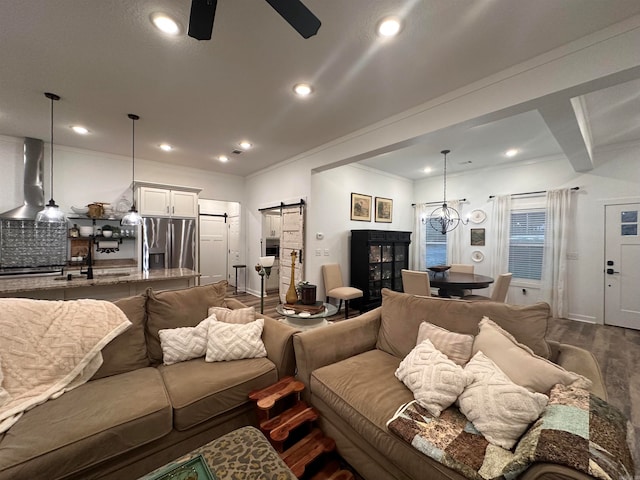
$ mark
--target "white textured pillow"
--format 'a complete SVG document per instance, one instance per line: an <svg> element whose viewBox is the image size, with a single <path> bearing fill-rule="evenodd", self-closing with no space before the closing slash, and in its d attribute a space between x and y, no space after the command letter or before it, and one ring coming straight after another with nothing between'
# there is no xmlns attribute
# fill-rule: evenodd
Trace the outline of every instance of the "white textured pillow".
<svg viewBox="0 0 640 480"><path fill-rule="evenodd" d="M256 317L255 307L249 307L232 310L224 307L217 307L213 306L208 308L208 316L215 315L217 321L235 324L246 324L254 321Z"/></svg>
<svg viewBox="0 0 640 480"><path fill-rule="evenodd" d="M213 320L209 317L204 320L194 327L183 327L172 329L162 329L158 331L163 355L163 364L168 365L204 356L206 352L209 323Z"/></svg>
<svg viewBox="0 0 640 480"><path fill-rule="evenodd" d="M451 360L457 364L463 366L470 360L472 353L474 339L473 335L456 333L428 322L422 322L420 325L416 344L422 343L425 339L429 339L435 348L439 350L443 353Z"/></svg>
<svg viewBox="0 0 640 480"><path fill-rule="evenodd" d="M417 402L435 417L439 416L441 411L453 404L460 394L472 380L472 376L467 373L445 355L434 347L428 339L417 345L403 360L394 374L401 381L412 391Z"/></svg>
<svg viewBox="0 0 640 480"><path fill-rule="evenodd" d="M514 383L482 352L478 352L465 367L465 371L473 376L473 381L458 398L458 402L460 410L486 438L489 442L509 450L513 447L529 425L539 417L548 402L548 397L540 393L533 393Z"/></svg>
<svg viewBox="0 0 640 480"><path fill-rule="evenodd" d="M240 359L266 357L267 353L263 342L261 336L264 324L264 319L258 319L253 322L246 324L233 324L211 320L208 337L205 360L208 362L236 360Z"/></svg>
<svg viewBox="0 0 640 480"><path fill-rule="evenodd" d="M535 392L547 394L555 384L571 385L586 389L591 387L592 382L583 376L568 371L548 360L536 355L528 347L517 342L513 336L487 317L483 317L479 325L479 332L474 341L473 348L473 354L481 351L488 357L515 383Z"/></svg>

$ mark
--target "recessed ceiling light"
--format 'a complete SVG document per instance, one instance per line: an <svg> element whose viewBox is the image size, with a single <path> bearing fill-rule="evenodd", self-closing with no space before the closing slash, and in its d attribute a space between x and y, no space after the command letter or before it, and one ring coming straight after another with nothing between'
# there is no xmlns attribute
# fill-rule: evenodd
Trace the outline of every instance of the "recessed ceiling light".
<svg viewBox="0 0 640 480"><path fill-rule="evenodd" d="M505 152L505 156L509 157L510 158L516 156L519 152L519 150L517 149L510 149Z"/></svg>
<svg viewBox="0 0 640 480"><path fill-rule="evenodd" d="M228 161L229 160L227 156L225 155L222 155L218 156L218 158L219 161L224 163Z"/></svg>
<svg viewBox="0 0 640 480"><path fill-rule="evenodd" d="M423 170L424 173L428 173L427 174L432 172L432 168L430 167L425 167Z"/></svg>
<svg viewBox="0 0 640 480"><path fill-rule="evenodd" d="M247 150L251 148L252 148L253 144L248 141L245 140L240 142L238 144L243 150Z"/></svg>
<svg viewBox="0 0 640 480"><path fill-rule="evenodd" d="M88 129L84 127L79 125L76 125L71 127L75 133L76 132L78 134L85 135L89 133L89 131Z"/></svg>
<svg viewBox="0 0 640 480"><path fill-rule="evenodd" d="M160 147L163 151L167 151L168 152L173 150L173 147L171 145L164 143L160 145Z"/></svg>
<svg viewBox="0 0 640 480"><path fill-rule="evenodd" d="M377 32L379 36L386 37L392 37L396 35L400 32L401 27L401 23L399 19L395 17L390 17L382 20L378 23Z"/></svg>
<svg viewBox="0 0 640 480"><path fill-rule="evenodd" d="M313 89L311 85L306 83L299 83L295 85L294 85L293 89L296 94L297 95L301 97L305 97L310 95L313 91Z"/></svg>
<svg viewBox="0 0 640 480"><path fill-rule="evenodd" d="M163 13L156 13L151 16L152 22L158 29L167 34L172 35L176 35L180 33L180 28L176 21L171 18L167 15Z"/></svg>

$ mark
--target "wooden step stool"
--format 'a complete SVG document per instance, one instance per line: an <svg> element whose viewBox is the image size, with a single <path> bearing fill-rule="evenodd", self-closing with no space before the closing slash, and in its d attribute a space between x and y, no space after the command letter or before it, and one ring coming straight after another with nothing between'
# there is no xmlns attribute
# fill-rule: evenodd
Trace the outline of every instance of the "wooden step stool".
<svg viewBox="0 0 640 480"><path fill-rule="evenodd" d="M285 377L275 384L260 390L253 391L249 394L249 398L256 402L259 425L260 429L278 452L280 456L297 477L302 477L308 465L325 453L335 451L335 441L325 436L315 423L319 416L317 411L301 400L301 393L304 389L304 384L291 377ZM336 462L331 462L313 476L313 480L353 480L353 474L346 470L340 470Z"/></svg>

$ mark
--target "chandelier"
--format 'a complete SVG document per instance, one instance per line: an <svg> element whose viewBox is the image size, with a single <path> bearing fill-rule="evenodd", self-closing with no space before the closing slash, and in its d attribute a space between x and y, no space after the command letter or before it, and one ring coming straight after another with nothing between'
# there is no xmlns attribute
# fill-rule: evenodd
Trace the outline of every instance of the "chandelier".
<svg viewBox="0 0 640 480"><path fill-rule="evenodd" d="M447 156L450 152L450 150L444 150L440 153L444 155L444 182L443 203L441 207L439 207L432 211L429 217L429 223L434 230L438 231L444 235L448 232L454 230L461 222L464 226L468 223L462 220L458 211L454 208L447 206L446 197L446 190Z"/></svg>

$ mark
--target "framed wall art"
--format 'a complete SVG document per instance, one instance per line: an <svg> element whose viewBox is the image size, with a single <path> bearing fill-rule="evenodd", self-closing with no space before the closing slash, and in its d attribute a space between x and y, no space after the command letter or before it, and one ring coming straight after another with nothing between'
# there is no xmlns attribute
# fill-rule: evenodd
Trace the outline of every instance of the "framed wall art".
<svg viewBox="0 0 640 480"><path fill-rule="evenodd" d="M392 222L392 218L393 200L391 199L380 197L375 197L375 222L390 223Z"/></svg>
<svg viewBox="0 0 640 480"><path fill-rule="evenodd" d="M485 244L485 229L483 228L472 228L471 231L471 237L470 244L473 246L484 246Z"/></svg>
<svg viewBox="0 0 640 480"><path fill-rule="evenodd" d="M350 219L357 221L371 221L372 200L372 196L355 193L351 193L351 212Z"/></svg>

